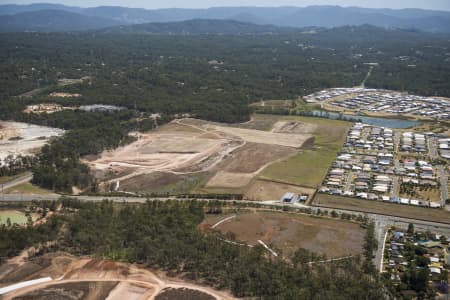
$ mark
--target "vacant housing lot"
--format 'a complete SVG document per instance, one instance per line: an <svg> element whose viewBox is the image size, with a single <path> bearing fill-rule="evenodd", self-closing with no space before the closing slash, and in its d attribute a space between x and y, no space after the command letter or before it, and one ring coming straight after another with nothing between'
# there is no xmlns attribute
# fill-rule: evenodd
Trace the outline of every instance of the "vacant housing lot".
<svg viewBox="0 0 450 300"><path fill-rule="evenodd" d="M276 250L281 250L283 255L290 255L294 253L296 249L303 248L316 253L324 254L330 258L361 254L365 230L361 228L358 224L345 221L307 216L298 214L291 214L276 212L251 211L247 212L239 213L235 217L224 222L214 228L214 230L219 230L223 233L232 232L237 240L252 245L257 245L259 239L268 245L272 245ZM224 219L234 215L228 214L209 217L203 223L211 226Z"/></svg>
<svg viewBox="0 0 450 300"><path fill-rule="evenodd" d="M247 129L193 119L179 119L161 127L157 130L146 133L132 133L138 139L130 144L111 151L104 151L100 156L84 160L92 169L102 184L104 190L128 191L164 193L185 193L197 186L196 192L213 192L222 191L234 193L233 189L239 189L240 194L258 174L271 164L287 159L298 153L305 144L311 144L314 139L312 133L285 130L280 132ZM290 128L313 128L302 123L290 122ZM167 188L160 189L161 184ZM194 177L199 180L189 180ZM197 174L203 174L200 178Z"/></svg>

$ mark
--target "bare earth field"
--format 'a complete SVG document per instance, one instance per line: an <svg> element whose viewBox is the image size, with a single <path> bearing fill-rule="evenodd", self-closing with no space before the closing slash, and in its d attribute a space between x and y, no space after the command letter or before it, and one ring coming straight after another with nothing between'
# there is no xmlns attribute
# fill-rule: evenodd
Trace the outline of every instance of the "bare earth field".
<svg viewBox="0 0 450 300"><path fill-rule="evenodd" d="M119 189L126 192L140 191L143 192L159 194L187 194L208 176L208 172L202 172L190 174L183 174L183 175L165 172L155 172L153 173L140 175L121 181Z"/></svg>
<svg viewBox="0 0 450 300"><path fill-rule="evenodd" d="M298 152L296 149L289 147L255 143L247 143L232 153L221 162L218 166L218 168L229 172L244 173L251 173L256 172L267 165L272 163L282 158L288 157Z"/></svg>
<svg viewBox="0 0 450 300"><path fill-rule="evenodd" d="M244 196L247 200L260 200L264 201L269 200L278 200L287 192L291 192L297 194L308 194L311 198L314 193L316 189L314 189L287 184L270 181L260 180L255 180L250 186Z"/></svg>
<svg viewBox="0 0 450 300"><path fill-rule="evenodd" d="M219 171L208 181L205 187L218 188L239 188L244 187L248 185L252 179L254 175L250 173L251 174L239 173L234 173L222 171Z"/></svg>
<svg viewBox="0 0 450 300"><path fill-rule="evenodd" d="M0 121L0 161L5 159L9 155L17 156L20 155L32 155L48 142L51 137L62 135L64 130L48 127L33 125L25 123L13 122L6 122Z"/></svg>
<svg viewBox="0 0 450 300"><path fill-rule="evenodd" d="M397 204L386 203L378 201L363 200L359 199L325 194L317 194L313 202L314 206L321 206L330 208L345 209L370 213L385 214L399 217L419 219L422 220L438 222L450 224L450 212L443 210L417 207Z"/></svg>
<svg viewBox="0 0 450 300"><path fill-rule="evenodd" d="M213 125L212 128L215 130L238 137L243 140L249 142L259 143L284 146L296 148L300 148L306 141L313 136L307 135L295 135L284 133L276 133L249 129L228 127L222 126L217 126Z"/></svg>
<svg viewBox="0 0 450 300"><path fill-rule="evenodd" d="M312 252L324 254L331 258L361 254L363 250L363 241L365 234L365 230L361 228L358 224L345 221L307 216L305 215L274 212L253 211L251 212L237 213L236 217L220 224L214 230L219 230L223 233L232 232L237 240L244 242L250 245L256 245L260 239L268 245L273 245L276 249L281 250L283 255L291 255L299 248L304 248ZM224 219L233 215L223 215L217 216L207 217L203 224L211 226Z"/></svg>
<svg viewBox="0 0 450 300"><path fill-rule="evenodd" d="M24 281L50 277L49 281L21 287L0 296L3 300L16 299L93 299L116 299L120 300L127 299L137 300L158 299L202 299L206 300L223 299L236 299L224 292L220 292L207 287L191 284L175 278L168 278L163 274L157 274L147 269L134 265L105 260L97 260L89 258L79 258L62 253L54 253L30 259L23 259L13 258L0 267L0 288Z"/></svg>
<svg viewBox="0 0 450 300"><path fill-rule="evenodd" d="M201 184L203 189L232 189L245 187L265 168L271 164L296 154L305 143L311 143L313 139L311 134L305 132L284 130L284 132L275 132L233 127L228 125L193 119L179 119L161 127L157 130L143 134L137 134L138 140L130 144L111 151L104 151L100 156L85 158L84 162L89 165L99 180L103 180L104 191L113 186L115 190L133 192L144 192L186 193L195 188L196 184ZM303 128L305 124L292 125L296 128ZM207 173L210 180L204 180Z"/></svg>

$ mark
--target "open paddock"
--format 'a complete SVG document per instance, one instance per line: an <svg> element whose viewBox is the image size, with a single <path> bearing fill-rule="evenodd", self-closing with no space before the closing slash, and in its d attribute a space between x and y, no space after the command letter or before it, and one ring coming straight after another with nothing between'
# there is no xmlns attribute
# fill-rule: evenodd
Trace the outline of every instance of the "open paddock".
<svg viewBox="0 0 450 300"><path fill-rule="evenodd" d="M312 149L302 149L299 153L279 162L273 164L265 169L261 174L263 178L316 188L321 184L326 175L331 164L341 149L346 137L347 132L352 123L342 121L318 118L289 116L281 119L286 122L301 122L309 125L314 136L314 144Z"/></svg>
<svg viewBox="0 0 450 300"><path fill-rule="evenodd" d="M251 200L267 201L270 200L278 200L287 192L291 192L295 194L306 194L312 197L316 189L314 189L288 184L270 181L262 180L255 180L250 186L244 196L246 199Z"/></svg>
<svg viewBox="0 0 450 300"><path fill-rule="evenodd" d="M435 209L418 207L374 201L324 194L317 194L313 202L314 205L323 207L340 209L344 209L370 213L389 215L406 218L410 218L428 221L445 223L450 224L450 212L440 209Z"/></svg>
<svg viewBox="0 0 450 300"><path fill-rule="evenodd" d="M234 173L222 171L219 171L208 181L205 187L208 188L241 188L247 186L250 182L254 176L253 174L239 173Z"/></svg>
<svg viewBox="0 0 450 300"><path fill-rule="evenodd" d="M252 211L238 213L236 217L220 224L214 229L224 233L230 232L235 236L236 240L244 242L250 245L256 245L260 239L268 245L272 245L277 249L281 250L284 256L290 256L300 247L319 254L325 254L330 258L361 254L363 250L363 242L365 234L365 230L355 223L346 221L315 217L298 214L290 214L278 212ZM226 214L220 217L216 216L207 217L201 228L207 228L232 215Z"/></svg>

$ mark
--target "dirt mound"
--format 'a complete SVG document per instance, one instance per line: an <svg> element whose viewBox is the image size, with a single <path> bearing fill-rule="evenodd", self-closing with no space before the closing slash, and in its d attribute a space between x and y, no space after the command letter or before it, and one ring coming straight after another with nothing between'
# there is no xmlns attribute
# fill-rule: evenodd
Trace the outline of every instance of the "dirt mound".
<svg viewBox="0 0 450 300"><path fill-rule="evenodd" d="M274 124L274 125L272 129L272 132L279 133L300 134L306 134L313 133L317 129L317 125L293 121L279 121Z"/></svg>

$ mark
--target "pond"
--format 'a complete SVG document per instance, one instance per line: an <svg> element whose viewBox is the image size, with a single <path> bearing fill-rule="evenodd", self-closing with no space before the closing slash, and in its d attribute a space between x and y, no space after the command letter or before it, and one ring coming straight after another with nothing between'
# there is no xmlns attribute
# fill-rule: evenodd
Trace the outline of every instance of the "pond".
<svg viewBox="0 0 450 300"><path fill-rule="evenodd" d="M402 119L396 119L376 117L371 117L355 115L351 115L341 114L333 112L329 112L317 110L313 111L314 116L322 117L326 117L332 119L340 119L344 118L347 120L355 122L360 122L371 125L375 126L392 128L397 129L403 129L413 127L421 123L417 121L406 120Z"/></svg>

